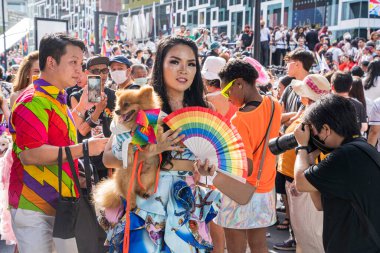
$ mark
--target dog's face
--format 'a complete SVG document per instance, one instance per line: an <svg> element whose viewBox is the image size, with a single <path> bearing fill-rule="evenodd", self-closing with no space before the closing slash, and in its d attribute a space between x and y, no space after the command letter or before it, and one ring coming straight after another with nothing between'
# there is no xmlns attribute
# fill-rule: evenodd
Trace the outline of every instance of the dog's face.
<svg viewBox="0 0 380 253"><path fill-rule="evenodd" d="M11 149L11 141L10 137L9 137L5 135L1 135L0 138L0 158L2 158L5 154L10 147Z"/></svg>
<svg viewBox="0 0 380 253"><path fill-rule="evenodd" d="M138 90L121 90L116 92L116 104L114 113L114 117L117 123L122 125L126 128L131 130L135 128L136 124L136 117L139 110L147 110L152 109L161 108L161 101L157 94L154 92L153 87L149 86L145 86Z"/></svg>

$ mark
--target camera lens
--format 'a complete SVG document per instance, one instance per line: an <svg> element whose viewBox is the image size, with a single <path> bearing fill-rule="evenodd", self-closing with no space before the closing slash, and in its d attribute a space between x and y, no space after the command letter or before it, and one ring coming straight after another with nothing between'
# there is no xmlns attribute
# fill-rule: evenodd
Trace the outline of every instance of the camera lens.
<svg viewBox="0 0 380 253"><path fill-rule="evenodd" d="M280 137L274 138L269 141L269 145L268 146L272 154L277 155L278 155L288 150L293 149L298 145L297 141L293 133L289 133Z"/></svg>

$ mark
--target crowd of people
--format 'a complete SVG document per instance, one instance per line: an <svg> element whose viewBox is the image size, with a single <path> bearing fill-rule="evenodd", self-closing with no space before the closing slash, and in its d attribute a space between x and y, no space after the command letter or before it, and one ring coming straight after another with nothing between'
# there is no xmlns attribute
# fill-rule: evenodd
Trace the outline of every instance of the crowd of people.
<svg viewBox="0 0 380 253"><path fill-rule="evenodd" d="M266 238L267 228L274 225L280 230L289 231L289 239L274 245L275 249L314 253L367 252L380 252L379 240L380 228L379 210L380 150L380 33L375 31L367 38L351 38L351 34L345 34L342 41L334 42L326 26L320 29L298 27L292 31L283 26L269 29L261 22L261 59L255 60L251 56L253 33L248 25L231 48L230 40L223 33L214 38L207 29L199 29L194 35L184 25L176 35L142 45L129 45L110 40L103 55L90 55L82 41L63 34L49 34L42 37L39 50L24 57L11 82L2 82L1 102L2 142L6 147L0 152L0 236L10 244L16 244L19 253L60 252L53 237L54 222L60 191L64 197L78 197L80 192L71 172L67 152L63 151L63 188L58 187L58 163L60 147L69 147L77 170L84 176L77 161L84 156L87 141L91 165L101 179L112 177L115 170L123 169L123 163L113 151L113 142L116 136L113 120L117 98L122 90L137 90L151 86L162 101L161 117L190 106L199 106L215 110L234 126L241 137L246 152L248 168L247 184L255 188L254 193L246 205L239 204L213 185L216 168L207 161L201 161L181 142L185 136L164 126L164 131L156 143L142 147L140 161L146 161L162 154L157 192L146 198L137 197L137 207L126 213L126 200L121 196L120 206L98 213L100 223L105 231L105 244L109 252L123 252L127 239L129 252L184 252L245 253L248 246L252 252L268 252ZM89 102L88 78L95 75L100 79L100 102ZM272 153L268 143L289 136L298 143L295 147L282 146L280 154ZM275 204L282 201L286 213L284 221L279 220ZM283 75L269 71L268 65L285 65L286 70Z"/></svg>

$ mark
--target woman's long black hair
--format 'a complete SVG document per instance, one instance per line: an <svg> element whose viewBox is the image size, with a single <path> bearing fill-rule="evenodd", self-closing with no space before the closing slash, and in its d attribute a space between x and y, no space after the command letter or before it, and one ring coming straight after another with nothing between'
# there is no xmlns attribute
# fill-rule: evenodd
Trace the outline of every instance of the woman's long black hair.
<svg viewBox="0 0 380 253"><path fill-rule="evenodd" d="M368 73L365 81L364 88L366 90L370 89L370 88L375 86L374 81L375 83L376 78L380 78L380 61L378 60L370 63L368 67Z"/></svg>
<svg viewBox="0 0 380 253"><path fill-rule="evenodd" d="M198 54L198 49L195 43L191 40L186 38L172 36L164 38L160 41L157 48L156 57L152 73L151 84L154 88L163 101L163 105L162 109L165 113L170 114L172 110L170 106L163 74L164 73L163 64L165 58L170 49L177 45L185 45L191 48L194 54L196 61L196 73L193 81L189 89L186 90L184 96L183 106L196 106L207 107L207 104L204 98L204 86L202 80L201 71Z"/></svg>
<svg viewBox="0 0 380 253"><path fill-rule="evenodd" d="M364 107L365 113L367 115L366 107L366 103L363 86L361 78L356 76L357 77L353 77L353 80L351 89L349 92L349 96L355 98L362 103Z"/></svg>
<svg viewBox="0 0 380 253"><path fill-rule="evenodd" d="M196 62L196 73L193 81L189 89L185 90L184 97L183 106L195 106L208 107L207 103L204 97L204 86L202 81L201 70L198 54L198 49L195 43L191 40L186 38L172 36L164 38L160 41L157 48L156 57L152 72L151 84L154 88L155 92L159 95L163 103L162 108L161 108L165 113L169 114L172 112L172 108L170 107L169 100L163 74L164 72L164 60L166 56L170 49L177 45L185 45L191 48L194 54ZM171 151L167 151L162 154L163 156L163 165L168 164L172 166L171 159L172 161ZM169 129L165 124L164 131L166 131Z"/></svg>

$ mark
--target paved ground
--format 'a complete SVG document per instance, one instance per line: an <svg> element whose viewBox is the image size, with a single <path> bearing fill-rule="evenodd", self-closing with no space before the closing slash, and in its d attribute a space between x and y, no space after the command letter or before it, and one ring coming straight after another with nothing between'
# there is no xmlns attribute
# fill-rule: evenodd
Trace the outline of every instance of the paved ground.
<svg viewBox="0 0 380 253"><path fill-rule="evenodd" d="M274 250L272 246L276 243L281 242L287 239L288 233L289 232L283 231L279 231L274 228L276 227L270 227L268 231L270 232L271 236L267 238L269 252L272 253L283 253L288 251L282 251ZM6 246L4 241L0 241L0 252L3 253L13 253L14 251L14 247L12 246ZM280 214L280 220L282 220L282 214ZM250 251L248 248L247 253L250 253Z"/></svg>
<svg viewBox="0 0 380 253"><path fill-rule="evenodd" d="M273 244L281 242L287 239L289 234L287 231L278 231L275 226L268 228L268 232L270 233L270 237L267 238L269 252L272 253L281 253L290 252L288 251L284 251L274 250L273 248ZM0 241L0 253L13 253L14 251L14 246L6 246L4 241ZM279 213L280 222L281 221L282 221L284 217L284 213ZM249 249L247 249L247 253L251 253Z"/></svg>

